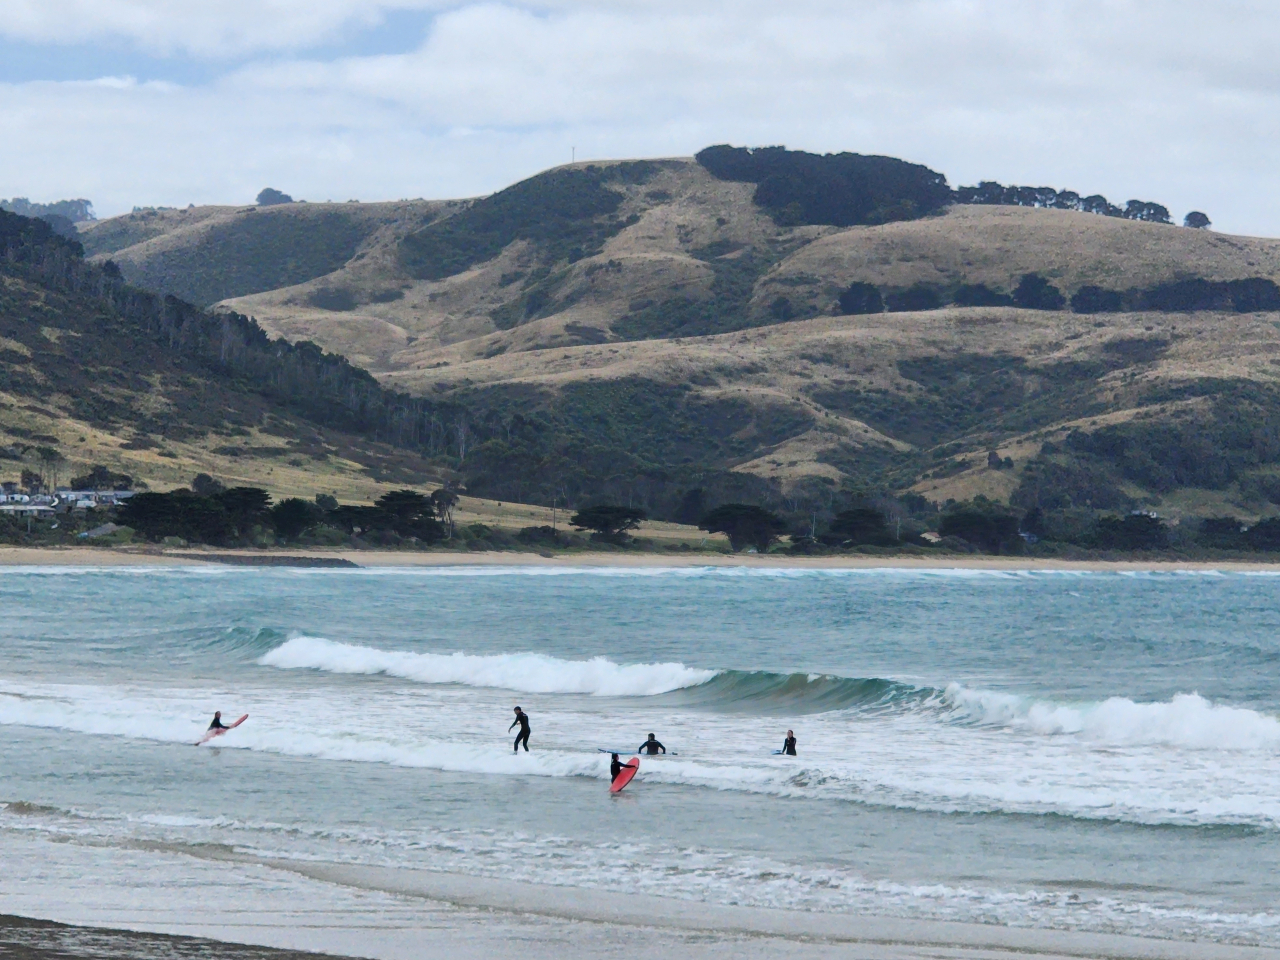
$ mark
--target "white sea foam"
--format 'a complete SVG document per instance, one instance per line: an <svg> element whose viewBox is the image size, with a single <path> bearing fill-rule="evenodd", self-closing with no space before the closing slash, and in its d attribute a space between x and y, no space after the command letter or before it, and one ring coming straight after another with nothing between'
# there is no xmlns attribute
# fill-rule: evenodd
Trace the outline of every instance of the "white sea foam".
<svg viewBox="0 0 1280 960"><path fill-rule="evenodd" d="M306 636L290 639L258 659L259 664L287 669L315 669L338 674L385 675L431 684L451 683L513 690L528 693L570 693L603 696L650 696L704 683L714 677L718 671L690 668L678 663L621 665L600 656L586 661L565 660L535 653L486 655L454 654L430 654L383 650Z"/></svg>
<svg viewBox="0 0 1280 960"><path fill-rule="evenodd" d="M1042 735L1071 734L1090 741L1119 745L1164 745L1195 749L1271 750L1280 747L1280 719L1245 708L1215 704L1195 693L1177 694L1167 702L1141 703L1118 696L1096 703L1064 704L986 690L971 689L955 683L948 685L944 697L958 715L979 723L1006 726Z"/></svg>

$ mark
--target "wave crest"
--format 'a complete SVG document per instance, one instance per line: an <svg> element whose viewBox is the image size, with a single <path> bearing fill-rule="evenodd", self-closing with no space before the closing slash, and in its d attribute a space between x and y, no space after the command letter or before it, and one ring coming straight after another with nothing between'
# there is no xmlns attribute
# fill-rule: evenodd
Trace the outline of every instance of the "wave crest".
<svg viewBox="0 0 1280 960"><path fill-rule="evenodd" d="M651 696L701 684L715 677L718 671L689 668L680 663L620 665L602 656L583 661L565 660L537 653L484 655L419 653L381 650L314 637L295 637L257 659L259 664L285 669L313 669L342 674L391 676L429 684L455 683L464 685L507 689L528 693L569 693L599 696Z"/></svg>
<svg viewBox="0 0 1280 960"><path fill-rule="evenodd" d="M986 690L974 690L953 682L946 689L943 701L950 706L953 719L985 725L1006 727L1039 735L1072 735L1082 739L1114 745L1162 745L1196 749L1225 749L1250 750L1280 747L1280 719L1247 708L1215 704L1196 693L1178 693L1166 702L1139 703L1124 697L1113 697L1095 703L1063 704Z"/></svg>

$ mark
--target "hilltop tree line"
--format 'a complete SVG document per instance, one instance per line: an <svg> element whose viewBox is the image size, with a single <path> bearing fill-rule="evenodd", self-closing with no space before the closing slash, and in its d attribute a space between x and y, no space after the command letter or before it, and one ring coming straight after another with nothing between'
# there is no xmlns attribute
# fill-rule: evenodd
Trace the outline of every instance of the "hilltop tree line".
<svg viewBox="0 0 1280 960"><path fill-rule="evenodd" d="M698 163L719 179L756 184L754 202L769 212L779 225L868 225L914 219L934 213L951 204L1009 205L1078 211L1151 223L1171 224L1167 207L1150 201L1129 200L1122 208L1098 194L1083 197L1074 191L1042 187L1005 186L993 180L951 190L943 173L895 158L847 153L819 155L778 146L747 148L718 145L703 149L695 156ZM1203 212L1193 211L1184 218L1184 227L1207 228L1211 222Z"/></svg>
<svg viewBox="0 0 1280 960"><path fill-rule="evenodd" d="M1007 292L982 284L961 284L949 289L927 284L918 284L908 288L885 290L867 282L855 281L839 296L836 306L839 313L846 315L941 309L945 306L1014 306L1026 309L1059 310L1070 308L1073 312L1085 314L1131 311L1191 312L1198 311L1250 312L1280 311L1280 287L1271 279L1258 277L1227 281L1211 281L1198 278L1183 279L1144 287L1118 290L1091 285L1081 286L1069 297L1049 280L1036 272L1022 275L1014 289Z"/></svg>

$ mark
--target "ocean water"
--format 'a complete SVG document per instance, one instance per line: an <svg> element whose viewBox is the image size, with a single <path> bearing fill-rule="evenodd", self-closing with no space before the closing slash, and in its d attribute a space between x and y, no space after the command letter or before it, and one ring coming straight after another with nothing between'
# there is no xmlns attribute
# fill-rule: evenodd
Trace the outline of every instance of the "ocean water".
<svg viewBox="0 0 1280 960"><path fill-rule="evenodd" d="M952 920L1280 947L1280 577L1263 574L457 567L379 570L110 569L12 568L0 574L0 859L23 866L0 879L0 909L58 919L109 887L117 904L149 904L138 926L199 889L211 858L379 865L748 906ZM298 893L267 867L255 867L260 900L305 901L308 914L394 915L411 907L327 882ZM651 730L667 747L620 796L608 795L608 747L633 752ZM193 747L215 709L250 720L210 746ZM507 728L517 702L532 716L531 753L515 755ZM797 732L799 757L775 756L788 727Z"/></svg>

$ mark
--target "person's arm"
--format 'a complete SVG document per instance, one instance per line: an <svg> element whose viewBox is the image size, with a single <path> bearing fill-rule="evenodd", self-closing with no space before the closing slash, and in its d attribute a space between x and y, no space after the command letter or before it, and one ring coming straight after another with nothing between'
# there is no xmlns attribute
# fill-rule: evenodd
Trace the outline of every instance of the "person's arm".
<svg viewBox="0 0 1280 960"><path fill-rule="evenodd" d="M664 745L659 742L655 741L662 752L665 755L667 752Z"/></svg>
<svg viewBox="0 0 1280 960"><path fill-rule="evenodd" d="M509 726L508 731L509 732L520 722L518 718Z"/></svg>

